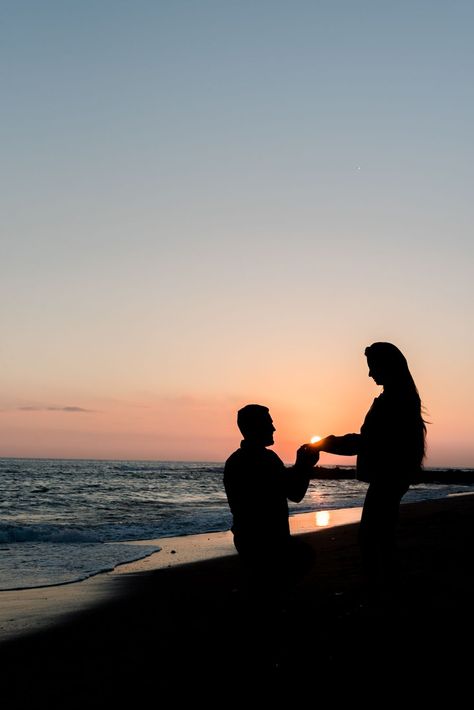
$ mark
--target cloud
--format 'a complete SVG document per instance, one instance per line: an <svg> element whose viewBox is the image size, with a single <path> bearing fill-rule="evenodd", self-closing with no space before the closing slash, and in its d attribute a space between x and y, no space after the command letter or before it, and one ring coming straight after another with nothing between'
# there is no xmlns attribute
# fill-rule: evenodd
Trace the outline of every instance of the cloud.
<svg viewBox="0 0 474 710"><path fill-rule="evenodd" d="M97 410L88 409L77 406L65 406L61 407L57 406L23 406L16 409L23 411L35 412L52 411L58 412L79 413L92 413Z"/></svg>

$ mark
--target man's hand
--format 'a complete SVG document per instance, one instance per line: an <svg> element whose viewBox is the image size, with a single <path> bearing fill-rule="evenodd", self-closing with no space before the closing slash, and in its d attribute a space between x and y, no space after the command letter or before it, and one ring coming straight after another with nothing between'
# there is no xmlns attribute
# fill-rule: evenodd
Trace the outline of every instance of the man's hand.
<svg viewBox="0 0 474 710"><path fill-rule="evenodd" d="M318 462L319 458L319 452L317 448L310 444L303 444L297 451L296 457L296 461L295 465L299 467L312 468Z"/></svg>

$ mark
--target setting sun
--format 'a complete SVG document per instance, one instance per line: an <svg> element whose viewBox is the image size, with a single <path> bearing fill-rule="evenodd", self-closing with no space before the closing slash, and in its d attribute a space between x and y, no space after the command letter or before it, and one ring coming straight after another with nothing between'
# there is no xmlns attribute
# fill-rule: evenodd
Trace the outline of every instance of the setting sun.
<svg viewBox="0 0 474 710"><path fill-rule="evenodd" d="M316 443L321 440L321 437L316 435L311 438L310 443L312 444Z"/></svg>

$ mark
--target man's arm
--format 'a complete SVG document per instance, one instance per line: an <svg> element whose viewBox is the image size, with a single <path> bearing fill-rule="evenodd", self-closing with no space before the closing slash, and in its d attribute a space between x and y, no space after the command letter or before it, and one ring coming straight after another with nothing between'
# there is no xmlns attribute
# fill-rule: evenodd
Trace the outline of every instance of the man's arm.
<svg viewBox="0 0 474 710"><path fill-rule="evenodd" d="M306 494L310 479L313 472L313 468L319 459L319 451L309 445L305 444L298 449L295 464L291 469L287 469L287 498L293 502L300 502Z"/></svg>

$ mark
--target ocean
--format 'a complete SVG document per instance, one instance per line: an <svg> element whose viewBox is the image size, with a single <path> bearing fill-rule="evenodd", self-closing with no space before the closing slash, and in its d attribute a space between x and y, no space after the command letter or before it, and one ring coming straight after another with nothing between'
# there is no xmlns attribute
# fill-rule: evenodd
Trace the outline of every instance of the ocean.
<svg viewBox="0 0 474 710"><path fill-rule="evenodd" d="M133 541L155 541L159 538L228 530L232 524L222 481L224 463L137 461L14 459L0 459L0 591L63 584L81 580L160 550L156 541L147 545L133 545ZM362 506L367 485L352 479L313 480L303 501L298 504L290 504L290 514ZM443 497L456 493L474 492L474 485L425 484L414 485L402 500L407 502Z"/></svg>

